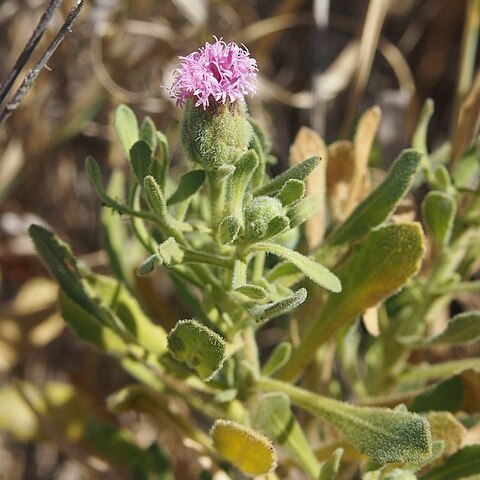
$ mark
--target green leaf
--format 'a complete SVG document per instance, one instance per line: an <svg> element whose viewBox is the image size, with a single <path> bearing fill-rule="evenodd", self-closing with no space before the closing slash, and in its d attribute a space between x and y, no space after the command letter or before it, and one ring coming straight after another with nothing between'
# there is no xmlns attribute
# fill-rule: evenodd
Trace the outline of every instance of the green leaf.
<svg viewBox="0 0 480 480"><path fill-rule="evenodd" d="M270 440L261 434L241 424L228 420L216 420L210 432L213 443L220 456L231 463L242 472L247 475L255 476L267 474L275 469L277 465L277 459L275 450Z"/></svg>
<svg viewBox="0 0 480 480"><path fill-rule="evenodd" d="M234 288L234 291L242 294L250 298L250 299L259 300L266 298L268 292L262 287L257 285L249 284L245 284Z"/></svg>
<svg viewBox="0 0 480 480"><path fill-rule="evenodd" d="M75 258L69 246L52 233L43 227L36 225L31 225L28 231L41 258L48 268L51 275L55 278L66 295L89 313L96 317L99 313L99 307L92 301L87 292Z"/></svg>
<svg viewBox="0 0 480 480"><path fill-rule="evenodd" d="M318 480L334 480L339 470L340 464L341 459L344 451L343 448L338 448L333 452L331 456L321 467L320 476L319 474Z"/></svg>
<svg viewBox="0 0 480 480"><path fill-rule="evenodd" d="M273 254L283 259L288 261L294 265L306 275L306 276L319 285L333 292L339 292L343 289L341 283L337 276L333 274L330 270L311 259L302 255L295 251L273 243L260 242L253 245L250 249L257 251L262 251Z"/></svg>
<svg viewBox="0 0 480 480"><path fill-rule="evenodd" d="M132 109L125 105L121 105L116 109L114 123L115 130L121 146L125 154L128 156L133 145L139 138L139 129L136 117Z"/></svg>
<svg viewBox="0 0 480 480"><path fill-rule="evenodd" d="M267 376L272 376L280 369L284 366L290 357L292 351L292 347L291 343L287 342L281 342L276 346L274 350L269 357L262 369L262 375Z"/></svg>
<svg viewBox="0 0 480 480"><path fill-rule="evenodd" d="M234 242L238 236L241 226L239 222L235 216L231 215L223 218L218 227L219 235L220 242L224 245L228 245Z"/></svg>
<svg viewBox="0 0 480 480"><path fill-rule="evenodd" d="M426 226L436 245L441 249L445 248L449 244L454 222L457 206L454 198L450 195L446 193L438 191L431 191L426 195L422 205L422 215Z"/></svg>
<svg viewBox="0 0 480 480"><path fill-rule="evenodd" d="M299 201L305 195L306 187L304 182L300 180L294 179L289 179L283 186L280 191L277 195L277 197L281 202L283 206L287 206Z"/></svg>
<svg viewBox="0 0 480 480"><path fill-rule="evenodd" d="M137 270L137 275L142 276L143 276L147 275L153 271L155 264L158 264L163 262L159 255L157 254L152 254L144 260L142 261Z"/></svg>
<svg viewBox="0 0 480 480"><path fill-rule="evenodd" d="M290 168L254 191L254 196L265 195L270 195L279 191L289 179L305 180L308 176L315 168L319 163L321 159L317 156L313 156Z"/></svg>
<svg viewBox="0 0 480 480"><path fill-rule="evenodd" d="M283 382L262 378L261 385L269 391L279 391L287 394L294 404L325 420L335 427L361 452L380 464L395 462L420 463L430 458L432 454L432 441L428 421L423 417L416 414L382 408L353 406L343 402L312 393L308 391Z"/></svg>
<svg viewBox="0 0 480 480"><path fill-rule="evenodd" d="M439 345L456 345L467 344L475 341L480 338L480 311L472 311L456 315L449 321L445 330L438 334L429 338L411 343L407 344L413 348L419 347L427 347Z"/></svg>
<svg viewBox="0 0 480 480"><path fill-rule="evenodd" d="M434 364L421 364L407 370L397 377L397 383L399 384L422 381L429 381L454 375L469 369L480 369L480 358L474 358L467 358Z"/></svg>
<svg viewBox="0 0 480 480"><path fill-rule="evenodd" d="M127 285L132 286L132 276L128 258L124 255L125 247L128 243L128 238L124 222L118 213L108 208L103 208L101 212L102 238L102 245L107 253L110 267L113 274ZM125 180L123 172L119 169L114 169L108 185L107 192L110 197L120 197L124 194Z"/></svg>
<svg viewBox="0 0 480 480"><path fill-rule="evenodd" d="M155 177L158 181L163 191L165 191L167 175L169 166L169 152L168 141L165 135L161 132L157 131L156 134L156 140L158 148L155 157L157 161L154 166L158 171L156 172Z"/></svg>
<svg viewBox="0 0 480 480"><path fill-rule="evenodd" d="M419 119L412 139L412 147L419 152L424 155L428 155L427 142L427 138L428 126L431 118L434 112L434 104L432 99L428 98L425 102L422 109L420 113Z"/></svg>
<svg viewBox="0 0 480 480"><path fill-rule="evenodd" d="M287 313L296 308L304 302L307 297L307 292L305 288L301 288L292 294L276 302L255 306L249 310L250 314L258 321L264 321L271 318L277 317L286 313Z"/></svg>
<svg viewBox="0 0 480 480"><path fill-rule="evenodd" d="M201 188L205 181L206 175L204 170L192 170L183 175L180 179L179 185L176 190L168 200L166 205L171 205L182 202L188 199L192 196Z"/></svg>
<svg viewBox="0 0 480 480"><path fill-rule="evenodd" d="M101 320L74 301L64 292L60 290L59 297L59 305L62 316L79 338L93 345L98 349L106 352L112 355L122 356L128 354L129 348L125 342L111 327L104 324Z"/></svg>
<svg viewBox="0 0 480 480"><path fill-rule="evenodd" d="M230 201L233 215L241 221L243 218L244 199L254 172L258 166L259 160L257 155L254 150L250 150L242 155L239 159L236 165L235 170L231 178L231 196Z"/></svg>
<svg viewBox="0 0 480 480"><path fill-rule="evenodd" d="M284 216L277 216L272 219L268 224L266 232L262 239L263 240L273 239L275 237L288 230L290 225L288 217Z"/></svg>
<svg viewBox="0 0 480 480"><path fill-rule="evenodd" d="M409 410L414 412L435 411L446 411L457 412L461 407L463 399L463 386L459 376L454 376L430 388L414 397L408 406Z"/></svg>
<svg viewBox="0 0 480 480"><path fill-rule="evenodd" d="M422 476L422 480L454 480L473 477L480 474L480 445L476 444L464 447L456 453L448 458L444 463L434 468Z"/></svg>
<svg viewBox="0 0 480 480"><path fill-rule="evenodd" d="M318 212L319 208L319 203L318 199L312 196L307 196L294 205L288 209L287 214L290 221L290 228L294 228L301 225Z"/></svg>
<svg viewBox="0 0 480 480"><path fill-rule="evenodd" d="M226 347L226 343L224 339L214 331L194 320L179 320L168 336L168 347L173 357L178 360L187 364L187 366L195 371L203 380L210 381L222 366L225 358Z"/></svg>
<svg viewBox="0 0 480 480"><path fill-rule="evenodd" d="M156 127L152 119L148 116L144 118L140 127L140 133L139 135L141 140L145 141L149 146L152 152L155 152L157 146Z"/></svg>
<svg viewBox="0 0 480 480"><path fill-rule="evenodd" d="M328 245L338 245L354 241L365 235L388 219L398 204L408 192L412 184L414 177L418 170L422 155L414 150L404 150L391 167L384 181L365 199L358 205L350 215L327 240Z"/></svg>
<svg viewBox="0 0 480 480"><path fill-rule="evenodd" d="M151 171L153 160L152 155L152 151L149 145L143 140L139 140L134 143L129 152L130 160L132 169L140 184L142 183L144 178L151 173Z"/></svg>
<svg viewBox="0 0 480 480"><path fill-rule="evenodd" d="M168 211L164 193L153 176L150 175L144 178L143 184L146 194L148 203L164 229L169 232L175 229L178 231L191 231L192 227L186 223L180 222L171 217Z"/></svg>
<svg viewBox="0 0 480 480"><path fill-rule="evenodd" d="M268 393L261 398L259 403L255 420L255 425L267 436L275 440L286 449L286 450L296 461L299 466L307 471L312 478L317 478L320 470L320 465L315 456L308 442L300 425L296 420L291 410L289 397L282 393Z"/></svg>
<svg viewBox="0 0 480 480"><path fill-rule="evenodd" d="M146 316L137 300L125 287L122 283L115 279L104 275L92 275L87 278L88 284L101 300L119 319L140 345L153 354L160 355L167 351L167 338L166 333L160 325L156 325Z"/></svg>
<svg viewBox="0 0 480 480"><path fill-rule="evenodd" d="M419 269L424 252L423 234L419 223L406 223L385 226L371 232L364 243L358 247L340 269L338 276L343 288L342 293L334 295L330 294L325 305L304 334L299 348L293 352L291 359L281 373L282 378L293 378L312 358L318 347L335 333L344 324L399 290Z"/></svg>

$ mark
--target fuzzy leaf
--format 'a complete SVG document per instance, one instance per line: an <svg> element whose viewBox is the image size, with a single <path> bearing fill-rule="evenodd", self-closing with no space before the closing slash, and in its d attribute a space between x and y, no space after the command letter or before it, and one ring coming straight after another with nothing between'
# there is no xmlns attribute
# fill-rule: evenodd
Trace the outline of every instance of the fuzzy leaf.
<svg viewBox="0 0 480 480"><path fill-rule="evenodd" d="M255 169L258 167L259 161L258 156L253 150L249 150L239 158L238 162L231 180L231 197L230 201L232 206L232 211L234 216L241 220L243 216L244 199Z"/></svg>
<svg viewBox="0 0 480 480"><path fill-rule="evenodd" d="M319 204L318 199L312 196L307 196L288 209L287 214L290 221L290 228L294 228L301 225L318 212L319 208Z"/></svg>
<svg viewBox="0 0 480 480"><path fill-rule="evenodd" d="M139 138L139 129L137 120L135 114L132 109L125 105L121 105L116 109L114 123L115 130L121 146L127 157L133 145Z"/></svg>
<svg viewBox="0 0 480 480"><path fill-rule="evenodd" d="M228 420L216 420L210 432L214 445L221 457L228 461L246 475L255 476L267 474L275 469L277 464L277 459L275 450L270 440L261 434L239 423Z"/></svg>
<svg viewBox="0 0 480 480"><path fill-rule="evenodd" d="M180 222L171 217L168 211L164 193L153 176L149 175L143 180L143 184L146 194L148 203L155 214L164 227L170 229L174 228L180 231L191 231L192 227L186 223Z"/></svg>
<svg viewBox="0 0 480 480"><path fill-rule="evenodd" d="M294 179L289 179L283 186L280 191L277 195L277 197L281 202L283 206L287 206L292 204L300 200L305 195L306 187L304 182L300 180Z"/></svg>
<svg viewBox="0 0 480 480"><path fill-rule="evenodd" d="M224 218L223 218L218 227L220 240L223 245L228 245L234 242L238 236L241 226L239 222L235 216L230 215Z"/></svg>
<svg viewBox="0 0 480 480"><path fill-rule="evenodd" d="M194 320L179 320L168 336L168 347L173 357L179 361L186 363L188 367L194 370L203 380L208 381L213 377L222 366L225 358L226 347L226 343L224 339L214 331Z"/></svg>
<svg viewBox="0 0 480 480"><path fill-rule="evenodd" d="M319 346L334 334L345 323L399 290L419 269L424 253L423 235L419 223L405 223L385 226L371 232L364 244L357 248L338 273L343 289L341 293L334 295L330 294L321 312L304 334L300 347L293 353L289 362L281 373L282 378L293 378L303 366L308 363Z"/></svg>
<svg viewBox="0 0 480 480"><path fill-rule="evenodd" d="M339 245L356 240L364 235L388 219L401 199L406 195L409 190L420 164L421 158L421 154L413 150L404 150L391 167L384 181L364 200L359 204L345 221L331 236L327 241L329 245Z"/></svg>
<svg viewBox="0 0 480 480"><path fill-rule="evenodd" d="M428 231L431 235L436 245L441 249L447 246L449 243L452 231L457 207L455 200L451 195L438 191L431 191L426 196L422 204L422 215Z"/></svg>
<svg viewBox="0 0 480 480"><path fill-rule="evenodd" d="M152 155L152 151L149 145L143 140L139 140L134 143L129 152L130 160L132 169L139 182L142 183L144 178L151 173L151 171L153 160Z"/></svg>
<svg viewBox="0 0 480 480"><path fill-rule="evenodd" d="M274 374L285 365L291 355L292 347L291 343L287 342L281 342L276 346L274 350L269 357L267 361L262 369L262 375L267 376L271 376Z"/></svg>
<svg viewBox="0 0 480 480"><path fill-rule="evenodd" d="M180 179L178 187L176 190L168 200L167 204L170 205L185 201L195 194L202 186L205 181L206 175L204 170L192 170L183 175Z"/></svg>
<svg viewBox="0 0 480 480"><path fill-rule="evenodd" d="M272 219L268 224L267 229L265 235L261 238L264 240L272 239L277 236L289 229L290 224L288 217L284 216L277 216Z"/></svg>
<svg viewBox="0 0 480 480"><path fill-rule="evenodd" d="M234 291L242 294L252 299L256 300L260 300L266 298L268 292L262 287L257 285L249 284L245 284L234 288Z"/></svg>
<svg viewBox="0 0 480 480"><path fill-rule="evenodd" d="M320 465L311 449L309 444L300 425L296 420L291 410L290 401L287 395L280 393L268 393L261 398L259 403L255 420L255 424L261 431L284 447L291 456L296 460L298 465L306 470L313 478L317 478L320 469Z"/></svg>
<svg viewBox="0 0 480 480"><path fill-rule="evenodd" d="M259 242L252 246L252 250L259 251L264 251L275 255L283 259L288 261L294 265L306 275L310 279L319 285L333 292L339 292L343 289L341 283L337 276L333 274L330 270L309 258L304 256L297 252L276 244Z"/></svg>
<svg viewBox="0 0 480 480"><path fill-rule="evenodd" d="M270 195L279 191L289 179L305 180L308 176L320 162L320 158L317 156L312 156L301 163L290 168L254 191L254 196L265 195Z"/></svg>
<svg viewBox="0 0 480 480"><path fill-rule="evenodd" d="M257 321L262 321L285 314L296 308L304 302L307 296L307 292L305 288L301 288L292 294L276 302L256 306L250 309L250 314L255 317Z"/></svg>
<svg viewBox="0 0 480 480"><path fill-rule="evenodd" d="M432 441L428 421L423 417L419 415L402 411L370 407L359 407L319 395L283 382L263 378L262 385L272 391L281 391L288 394L294 404L325 420L335 427L361 452L380 464L395 462L420 463L430 458L432 453Z"/></svg>
<svg viewBox="0 0 480 480"><path fill-rule="evenodd" d="M453 480L469 478L480 474L480 445L474 444L463 448L453 455L448 458L444 463L434 468L422 476L422 480Z"/></svg>

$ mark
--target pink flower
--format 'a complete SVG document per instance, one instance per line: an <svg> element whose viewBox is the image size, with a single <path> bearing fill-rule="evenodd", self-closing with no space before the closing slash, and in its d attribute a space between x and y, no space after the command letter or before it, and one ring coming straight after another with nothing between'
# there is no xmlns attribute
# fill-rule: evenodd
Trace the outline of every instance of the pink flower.
<svg viewBox="0 0 480 480"><path fill-rule="evenodd" d="M177 106L182 107L188 98L194 99L196 108L201 105L204 110L213 101L224 104L228 101L232 102L248 94L254 95L256 91L256 79L257 65L254 59L250 58L248 49L244 46L240 47L234 43L227 43L214 37L216 41L212 44L206 42L205 46L187 56L180 56L180 65L174 72L174 81L170 91L171 97L176 99Z"/></svg>

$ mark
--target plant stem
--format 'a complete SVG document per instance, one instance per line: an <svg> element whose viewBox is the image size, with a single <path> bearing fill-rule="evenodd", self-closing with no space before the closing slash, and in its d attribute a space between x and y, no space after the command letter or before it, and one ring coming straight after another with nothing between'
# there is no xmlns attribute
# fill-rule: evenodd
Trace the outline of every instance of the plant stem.
<svg viewBox="0 0 480 480"><path fill-rule="evenodd" d="M208 177L209 192L209 196L211 212L211 225L213 230L216 231L220 222L224 215L225 206L226 180L225 178L219 178L212 176Z"/></svg>

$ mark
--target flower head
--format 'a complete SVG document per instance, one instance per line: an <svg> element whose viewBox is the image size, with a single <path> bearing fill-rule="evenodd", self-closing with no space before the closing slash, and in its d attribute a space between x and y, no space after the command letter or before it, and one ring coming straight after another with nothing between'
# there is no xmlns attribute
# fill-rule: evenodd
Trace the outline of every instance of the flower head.
<svg viewBox="0 0 480 480"><path fill-rule="evenodd" d="M256 77L257 65L255 60L249 57L249 53L245 46L240 47L234 43L227 43L214 37L216 41L212 44L206 42L205 46L187 56L180 56L180 66L174 71L174 81L170 91L171 97L176 99L177 106L183 106L187 98L194 99L196 107L201 106L205 109L213 101L224 104L228 101L233 102L248 94L254 94L256 90Z"/></svg>

